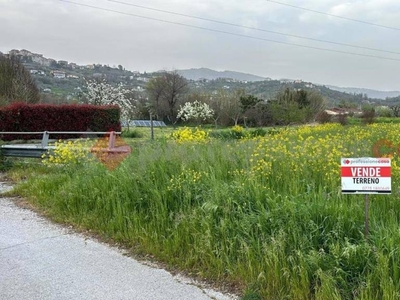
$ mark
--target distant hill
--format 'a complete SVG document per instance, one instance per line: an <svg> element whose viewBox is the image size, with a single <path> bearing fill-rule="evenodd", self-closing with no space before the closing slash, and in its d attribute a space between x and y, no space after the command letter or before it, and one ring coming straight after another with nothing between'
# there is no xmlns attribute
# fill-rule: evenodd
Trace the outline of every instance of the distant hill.
<svg viewBox="0 0 400 300"><path fill-rule="evenodd" d="M320 85L300 80L263 78L255 75L231 71L217 71L205 68L178 70L176 71L189 80L189 86L194 93L214 94L221 90L232 91L243 89L247 93L266 100L273 99L278 92L286 88L316 91L328 100L328 105L333 107L343 103L349 103L360 105L366 101L373 104L388 105L398 105L400 92L383 92L366 89L354 88L350 89L331 86ZM128 89L132 90L139 95L145 92L147 83L153 78L159 76L161 72L140 72L126 70L122 65L114 66L99 64L91 64L82 66L75 63L64 60L57 61L53 59L45 57L41 54L33 53L25 49L19 50L13 49L7 54L18 56L23 64L31 74L45 99L41 102L50 101L61 103L77 100L85 83L85 79L105 79L109 83L115 85L121 83Z"/></svg>
<svg viewBox="0 0 400 300"><path fill-rule="evenodd" d="M199 68L195 69L176 70L179 74L187 79L194 80L205 79L210 80L214 80L219 78L223 78L232 79L240 81L262 81L266 79L262 77L250 74L243 73L232 71L217 71L206 68Z"/></svg>
<svg viewBox="0 0 400 300"><path fill-rule="evenodd" d="M381 91L369 89L361 88L352 88L340 87L328 85L325 86L333 90L334 90L351 94L367 94L368 98L370 98L383 99L396 97L400 95L400 91Z"/></svg>

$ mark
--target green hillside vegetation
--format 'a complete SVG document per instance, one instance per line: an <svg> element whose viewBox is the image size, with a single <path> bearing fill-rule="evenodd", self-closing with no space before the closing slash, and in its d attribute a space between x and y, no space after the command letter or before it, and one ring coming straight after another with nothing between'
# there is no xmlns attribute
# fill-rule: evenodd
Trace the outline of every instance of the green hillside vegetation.
<svg viewBox="0 0 400 300"><path fill-rule="evenodd" d="M283 83L279 80L275 80L251 82L245 82L233 81L221 78L221 79L206 81L190 81L192 88L203 92L214 92L220 89L233 90L240 89L244 89L246 93L252 94L262 99L268 100L273 98L281 91L287 88L294 89L300 89L308 91L318 91L322 96L328 100L328 105L331 107L337 106L344 102L352 103L356 106L361 105L362 101L369 100L376 103L381 103L381 100L377 99L370 99L361 94L350 94L332 90L324 86L317 86L310 83L303 82L299 83Z"/></svg>
<svg viewBox="0 0 400 300"><path fill-rule="evenodd" d="M79 97L79 89L84 86L84 79L105 78L109 83L114 84L122 83L129 88L133 88L141 91L146 88L147 83L149 79L155 77L160 73L143 73L141 74L127 70L122 66L111 66L99 64L94 64L91 66L72 66L65 62L58 62L54 61L48 66L42 65L33 61L31 56L21 56L22 61L28 70L40 70L45 74L32 74L38 86L42 93L46 90L51 89L50 93L55 95L64 102L77 101ZM367 100L377 104L385 104L385 100L366 98L364 94L354 94L341 92L330 89L328 87L305 82L294 83L268 79L261 81L243 81L226 78L219 78L210 80L188 80L192 91L212 94L221 89L232 90L244 89L246 93L255 95L257 97L266 100L274 98L277 93L285 88L311 90L318 91L322 96L328 100L328 106L332 107L344 103L351 103L358 107L363 101ZM206 70L214 76L217 74L231 74L246 78L262 78L247 74L243 74L236 72L216 72L212 70L204 69L199 69L198 72ZM60 71L65 72L67 76L71 74L80 78L73 78L57 79L52 76L53 71ZM182 74L190 70L181 70ZM391 103L397 100L388 99ZM50 96L44 97L49 101Z"/></svg>

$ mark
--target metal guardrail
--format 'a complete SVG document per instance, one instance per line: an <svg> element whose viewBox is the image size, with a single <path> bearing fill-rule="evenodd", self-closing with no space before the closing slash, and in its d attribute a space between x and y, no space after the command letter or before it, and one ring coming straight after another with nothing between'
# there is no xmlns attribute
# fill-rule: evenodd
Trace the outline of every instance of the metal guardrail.
<svg viewBox="0 0 400 300"><path fill-rule="evenodd" d="M42 135L41 144L24 144L2 145L0 148L1 154L5 156L22 157L41 158L43 154L50 150L56 148L53 146L49 146L49 141L50 135L58 134L67 135L69 134L74 135L109 135L108 150L115 149L115 144L116 136L122 133L113 131L109 132L83 132L71 131L67 132L57 131L43 131L41 132L0 132L0 140L2 135Z"/></svg>

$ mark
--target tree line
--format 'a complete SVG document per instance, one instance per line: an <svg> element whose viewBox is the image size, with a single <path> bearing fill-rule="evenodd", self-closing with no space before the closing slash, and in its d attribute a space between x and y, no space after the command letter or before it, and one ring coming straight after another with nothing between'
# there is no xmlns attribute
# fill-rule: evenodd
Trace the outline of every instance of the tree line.
<svg viewBox="0 0 400 300"><path fill-rule="evenodd" d="M247 93L244 89L238 89L233 91L222 89L210 94L200 93L189 91L187 80L175 72L166 72L158 77L151 79L146 88L147 93L145 98L138 99L137 108L138 115L143 118L149 117L149 105L153 111L156 118L171 123L175 123L179 121L177 117L180 108L187 102L192 103L196 102L206 104L212 109L213 113L208 120L203 120L203 122L213 122L215 125L226 126L242 124L248 126L285 125L293 123L303 123L314 121L319 113L325 109L326 105L326 101L319 93L300 90L294 90L286 89L278 93L274 98L266 100Z"/></svg>
<svg viewBox="0 0 400 300"><path fill-rule="evenodd" d="M316 91L309 91L298 89L283 89L269 99L262 99L248 93L242 88L233 90L229 89L221 89L210 93L200 92L190 88L187 80L176 72L162 72L148 82L144 92L135 91L121 84L113 85L107 82L105 78L100 78L86 81L86 85L82 89L78 102L99 105L116 104L121 107L123 117L125 121L132 119L150 119L150 114L153 119L164 121L168 124L176 124L180 122L205 123L212 123L216 126L228 126L241 124L247 126L289 125L316 121L319 115L326 109L327 101ZM15 102L35 103L44 102L49 102L48 95L41 94L30 74L17 57L9 56L0 56L0 105L6 105ZM395 116L400 115L398 106L393 106L392 109Z"/></svg>

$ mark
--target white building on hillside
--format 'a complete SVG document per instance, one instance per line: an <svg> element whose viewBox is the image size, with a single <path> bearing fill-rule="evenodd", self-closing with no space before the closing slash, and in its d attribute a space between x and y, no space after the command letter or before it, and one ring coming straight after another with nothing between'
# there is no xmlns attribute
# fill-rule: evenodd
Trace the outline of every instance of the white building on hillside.
<svg viewBox="0 0 400 300"><path fill-rule="evenodd" d="M59 71L53 71L53 75L55 78L62 79L66 78L66 76L65 72Z"/></svg>

